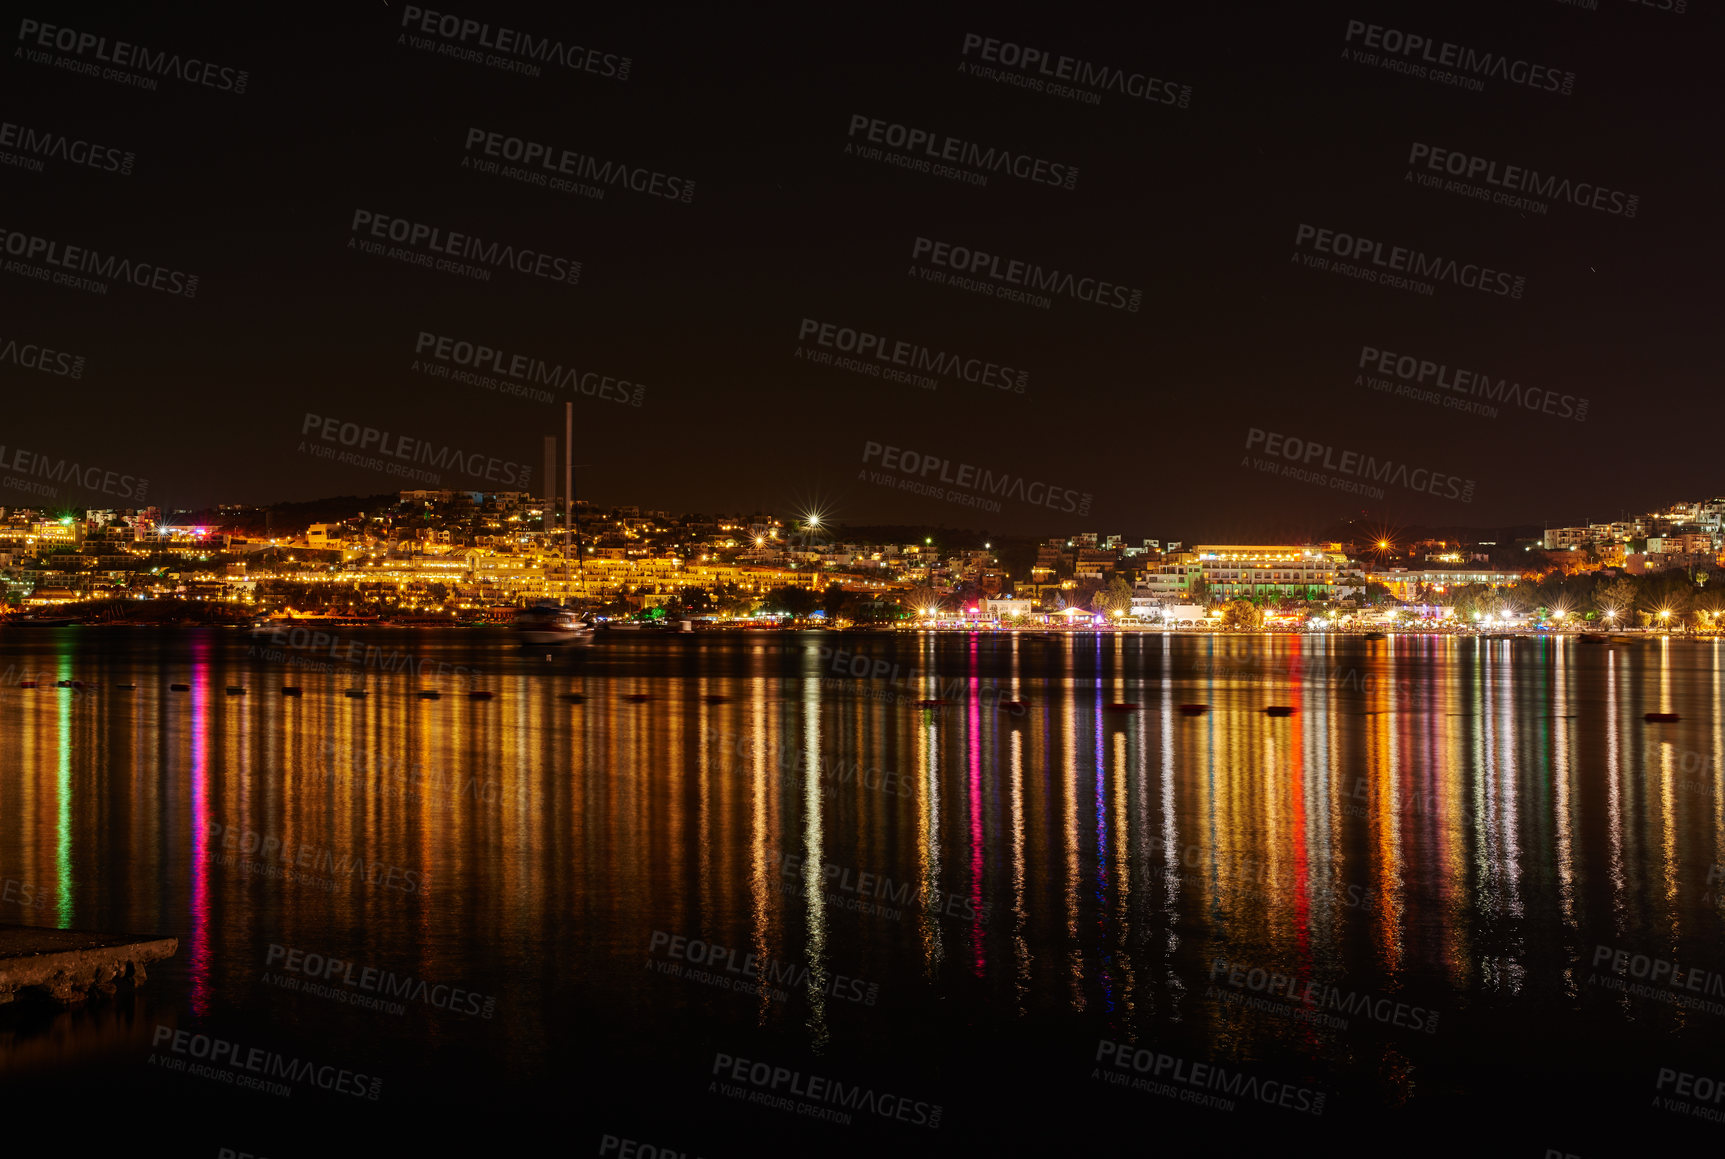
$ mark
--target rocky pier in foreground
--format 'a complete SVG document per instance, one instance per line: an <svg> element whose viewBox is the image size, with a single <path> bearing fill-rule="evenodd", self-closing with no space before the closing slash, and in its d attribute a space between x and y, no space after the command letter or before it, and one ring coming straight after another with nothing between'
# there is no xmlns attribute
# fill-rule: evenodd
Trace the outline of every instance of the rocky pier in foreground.
<svg viewBox="0 0 1725 1159"><path fill-rule="evenodd" d="M0 1005L12 1002L22 994L41 995L54 1002L70 1005L81 1003L95 993L112 994L119 984L140 985L146 978L146 964L171 957L178 950L177 938L115 934L0 924Z"/></svg>

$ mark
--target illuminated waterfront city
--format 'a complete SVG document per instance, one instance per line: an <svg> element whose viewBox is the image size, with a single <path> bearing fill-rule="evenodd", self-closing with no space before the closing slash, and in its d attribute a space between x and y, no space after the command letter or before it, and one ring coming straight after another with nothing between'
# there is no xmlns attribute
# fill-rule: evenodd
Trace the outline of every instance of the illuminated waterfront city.
<svg viewBox="0 0 1725 1159"><path fill-rule="evenodd" d="M827 7L380 3L305 13L273 6L26 5L12 26L0 144L0 1070L13 1151L232 1159L476 1155L526 1148L618 1159L983 1159L1125 1153L1289 1159L1716 1155L1725 1105L1725 480L1718 471L1717 206L1721 6L1678 0L1232 5Z"/></svg>
<svg viewBox="0 0 1725 1159"><path fill-rule="evenodd" d="M708 515L572 504L575 528L564 528L558 502L515 492L416 490L372 498L364 508L294 525L266 508L226 506L207 511L0 508L0 581L12 616L153 622L177 616L231 623L258 616L329 616L429 624L505 622L522 605L553 600L613 620L712 627L814 626L992 630L1031 626L1121 630L1346 628L1449 630L1654 628L1711 631L1725 603L1725 582L1706 587L1725 550L1725 498L1684 503L1619 522L1551 528L1510 541L1418 538L1368 530L1347 541L1283 545L1191 544L1084 531L1053 539L984 539L982 533L944 529L873 529L860 537L818 513ZM316 505L339 513L340 500Z"/></svg>

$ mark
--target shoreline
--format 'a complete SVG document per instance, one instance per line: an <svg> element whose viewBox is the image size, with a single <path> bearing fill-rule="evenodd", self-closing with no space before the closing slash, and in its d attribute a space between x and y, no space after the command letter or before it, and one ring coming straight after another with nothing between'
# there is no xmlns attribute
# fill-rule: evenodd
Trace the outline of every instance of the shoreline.
<svg viewBox="0 0 1725 1159"><path fill-rule="evenodd" d="M1432 628L1241 629L1122 625L1076 628L1059 627L939 626L854 626L835 629L818 625L706 624L684 631L669 627L650 627L630 632L630 638L665 636L682 638L719 634L760 633L816 633L840 635L986 635L1043 640L1070 637L1137 635L1230 638L1308 636L1368 639L1399 637L1449 637L1485 639L1535 639L1560 638L1606 642L1675 638L1702 640L1725 636L1725 630L1677 631L1654 629L1521 628L1486 630L1475 628ZM273 630L297 627L315 630L338 629L344 631L386 630L393 631L448 630L513 632L512 624L499 622L398 622L334 618L285 621L273 628L256 628L249 623L110 621L54 625L0 621L0 632L7 635L75 630L219 631L267 638ZM595 636L606 637L611 631L602 629Z"/></svg>

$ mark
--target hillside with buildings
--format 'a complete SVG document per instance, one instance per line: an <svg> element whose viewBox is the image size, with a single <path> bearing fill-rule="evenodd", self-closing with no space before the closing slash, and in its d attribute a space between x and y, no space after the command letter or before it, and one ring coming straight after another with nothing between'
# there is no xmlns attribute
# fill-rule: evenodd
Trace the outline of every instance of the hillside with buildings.
<svg viewBox="0 0 1725 1159"><path fill-rule="evenodd" d="M145 604L197 609L197 619L238 620L287 611L440 622L497 622L525 604L550 599L617 616L675 616L711 622L940 623L1017 622L1294 624L1319 616L1441 621L1645 619L1708 627L1725 583L1707 586L1719 564L1725 499L1688 503L1620 522L1555 528L1514 542L1380 537L1306 544L1193 544L1083 532L1038 541L992 540L948 529L827 527L817 515L788 521L768 513L708 514L575 504L570 528L556 506L522 492L403 491L398 494L274 508L222 507L212 511L0 509L0 577L8 610L148 620Z"/></svg>

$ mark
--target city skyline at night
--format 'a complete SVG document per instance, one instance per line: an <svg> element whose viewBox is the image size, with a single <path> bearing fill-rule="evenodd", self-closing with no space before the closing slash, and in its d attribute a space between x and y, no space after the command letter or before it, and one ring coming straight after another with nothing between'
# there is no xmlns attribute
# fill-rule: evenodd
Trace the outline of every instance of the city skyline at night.
<svg viewBox="0 0 1725 1159"><path fill-rule="evenodd" d="M1064 1155L1134 1148L1184 1155L1618 1157L1718 1152L1725 1105L1725 483L1718 452L1721 83L1725 13L1689 0L1382 0L1374 4L863 7L803 10L386 1L327 11L95 1L15 12L0 80L0 1088L56 1149L242 1159L490 1153L520 1137L604 1159Z"/></svg>

